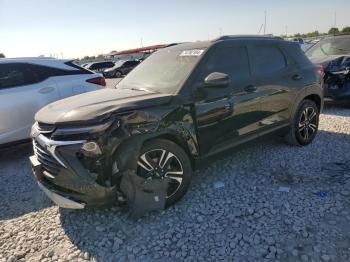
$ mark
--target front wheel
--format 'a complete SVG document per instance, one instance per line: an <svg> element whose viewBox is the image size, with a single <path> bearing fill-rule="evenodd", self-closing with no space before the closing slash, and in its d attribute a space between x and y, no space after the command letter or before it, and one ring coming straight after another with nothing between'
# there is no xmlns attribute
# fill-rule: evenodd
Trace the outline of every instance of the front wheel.
<svg viewBox="0 0 350 262"><path fill-rule="evenodd" d="M140 155L138 160L137 175L146 179L161 179L166 177L170 179L166 199L166 206L170 206L182 198L187 191L191 180L192 170L190 161L185 151L179 146L173 142L162 139L155 139L145 143L141 150Z"/></svg>
<svg viewBox="0 0 350 262"><path fill-rule="evenodd" d="M291 127L289 132L286 137L287 142L292 145L296 145L303 146L310 144L316 136L318 130L319 120L319 111L317 106L314 101L306 99L301 102L295 115L293 118Z"/></svg>
<svg viewBox="0 0 350 262"><path fill-rule="evenodd" d="M122 77L122 73L120 71L116 71L114 76L117 78L118 78Z"/></svg>

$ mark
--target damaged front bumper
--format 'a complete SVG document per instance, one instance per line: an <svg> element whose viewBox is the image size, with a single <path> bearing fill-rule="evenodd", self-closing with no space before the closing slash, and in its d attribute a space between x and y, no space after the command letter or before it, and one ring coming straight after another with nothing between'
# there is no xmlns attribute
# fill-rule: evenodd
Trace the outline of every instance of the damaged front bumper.
<svg viewBox="0 0 350 262"><path fill-rule="evenodd" d="M79 153L82 146L85 141L57 141L51 140L40 133L33 141L34 151L34 155L30 157L33 173L40 187L52 201L61 207L66 208L70 208L81 209L86 207L101 206L105 206L113 204L116 200L117 193L115 187L104 185L98 182L98 175L90 171L85 167L83 162L79 157Z"/></svg>

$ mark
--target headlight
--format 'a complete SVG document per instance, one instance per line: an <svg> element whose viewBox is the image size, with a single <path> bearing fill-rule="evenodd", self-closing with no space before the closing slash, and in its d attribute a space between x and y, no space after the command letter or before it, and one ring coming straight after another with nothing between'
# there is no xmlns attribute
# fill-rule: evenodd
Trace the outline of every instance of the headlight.
<svg viewBox="0 0 350 262"><path fill-rule="evenodd" d="M81 149L82 153L86 156L97 156L102 154L102 152L99 146L96 142L91 141L84 144L83 145Z"/></svg>
<svg viewBox="0 0 350 262"><path fill-rule="evenodd" d="M75 127L63 128L59 128L54 132L54 136L72 135L87 134L91 134L98 133L104 131L110 127L114 122L115 121L110 121L105 123L97 125L81 127ZM117 124L119 128L119 121Z"/></svg>

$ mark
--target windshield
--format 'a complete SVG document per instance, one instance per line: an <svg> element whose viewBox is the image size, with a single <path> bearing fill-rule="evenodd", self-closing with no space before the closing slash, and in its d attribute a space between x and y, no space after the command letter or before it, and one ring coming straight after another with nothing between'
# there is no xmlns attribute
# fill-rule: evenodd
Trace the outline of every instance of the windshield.
<svg viewBox="0 0 350 262"><path fill-rule="evenodd" d="M200 49L190 50L180 50L171 48L158 51L153 54L144 61L132 71L118 84L118 88L127 89L135 89L146 90L163 93L176 93L187 78L200 58L204 50Z"/></svg>
<svg viewBox="0 0 350 262"><path fill-rule="evenodd" d="M308 50L306 53L309 58L320 58L332 55L349 55L350 53L350 37L336 37L327 39L329 38L320 41Z"/></svg>

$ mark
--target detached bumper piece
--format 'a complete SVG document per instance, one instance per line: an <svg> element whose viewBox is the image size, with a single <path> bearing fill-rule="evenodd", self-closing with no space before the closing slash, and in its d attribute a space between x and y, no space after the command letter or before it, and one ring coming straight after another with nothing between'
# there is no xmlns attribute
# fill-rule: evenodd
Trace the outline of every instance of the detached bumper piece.
<svg viewBox="0 0 350 262"><path fill-rule="evenodd" d="M64 197L57 194L53 192L48 189L43 185L39 182L38 183L39 186L45 194L55 203L59 206L63 208L76 209L83 209L85 208L85 204L83 203L79 203Z"/></svg>

